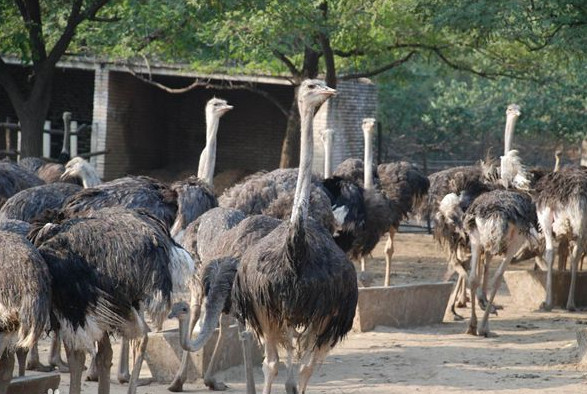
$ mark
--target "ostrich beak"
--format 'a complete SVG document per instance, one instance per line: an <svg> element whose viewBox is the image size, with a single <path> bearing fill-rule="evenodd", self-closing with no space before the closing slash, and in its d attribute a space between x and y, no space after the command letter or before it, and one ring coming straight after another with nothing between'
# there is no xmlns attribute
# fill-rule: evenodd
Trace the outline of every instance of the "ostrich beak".
<svg viewBox="0 0 587 394"><path fill-rule="evenodd" d="M327 86L320 92L320 93L328 97L334 96L338 93L337 92L336 90L331 88Z"/></svg>
<svg viewBox="0 0 587 394"><path fill-rule="evenodd" d="M60 175L60 180L63 180L69 178L71 174L71 170L72 169L66 168L64 172Z"/></svg>

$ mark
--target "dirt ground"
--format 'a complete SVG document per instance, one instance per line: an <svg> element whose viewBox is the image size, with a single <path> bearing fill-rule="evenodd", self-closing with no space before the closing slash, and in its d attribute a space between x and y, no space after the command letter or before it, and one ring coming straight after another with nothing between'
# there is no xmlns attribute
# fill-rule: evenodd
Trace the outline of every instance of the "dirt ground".
<svg viewBox="0 0 587 394"><path fill-rule="evenodd" d="M414 392L431 393L469 393L474 391L530 393L539 392L576 393L587 391L587 367L577 364L578 354L576 332L587 324L587 311L570 313L559 309L549 313L532 311L512 302L504 284L495 300L505 308L490 318L490 330L498 336L491 338L479 338L464 334L467 322L456 322L446 318L442 324L412 329L400 329L380 327L369 333L350 333L347 339L333 350L324 363L313 375L307 392L313 393L398 393ZM429 235L400 233L396 237L392 284L442 281L446 266L442 253L436 246ZM243 369L236 367L217 374L217 378L226 382L231 393L245 393ZM380 242L367 268L375 274L375 284L382 284L384 264L382 254L384 242ZM167 394L166 386L153 383L138 389L138 393ZM117 384L115 363L112 370L112 394L121 394L126 392L128 386ZM282 365L273 390L276 394L284 392L285 370ZM184 385L185 392L208 392L207 388L200 382ZM254 369L257 392L262 392L263 378L261 364ZM83 393L96 393L98 384L84 382ZM69 374L62 374L61 393L68 392ZM44 340L40 349L41 359L46 360L49 341ZM143 378L151 375L145 363L141 372ZM509 269L526 269L530 265L522 263ZM468 309L460 309L463 315L468 316ZM115 359L118 352L118 340L114 350Z"/></svg>

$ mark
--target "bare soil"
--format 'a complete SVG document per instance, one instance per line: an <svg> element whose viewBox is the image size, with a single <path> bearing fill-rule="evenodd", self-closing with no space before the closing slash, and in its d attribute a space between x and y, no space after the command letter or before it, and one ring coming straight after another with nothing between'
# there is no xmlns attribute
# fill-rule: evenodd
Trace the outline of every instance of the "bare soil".
<svg viewBox="0 0 587 394"><path fill-rule="evenodd" d="M569 313L560 309L547 313L533 311L513 303L504 284L495 300L505 308L490 318L490 330L498 336L491 338L480 338L464 334L467 322L456 322L447 317L442 324L411 329L380 327L369 333L350 333L347 339L333 350L324 363L312 376L308 391L316 393L402 393L412 392L435 393L469 393L474 391L530 393L539 392L574 393L587 392L587 368L578 362L577 330L583 329L587 323L587 311ZM446 266L443 252L434 244L430 235L401 233L396 236L391 282L397 284L442 281ZM217 374L217 378L226 382L231 393L245 393L243 368L235 367ZM381 242L366 266L374 273L375 285L383 283L383 242ZM139 388L138 393L164 394L168 392L165 385L153 384ZM116 359L112 371L111 393L116 394L126 393L127 387L116 382ZM285 371L282 365L272 392L284 392ZM205 392L210 391L199 381L184 386L186 392ZM255 369L257 391L262 392L263 376L260 364ZM61 394L68 391L69 375L62 373ZM97 393L97 384L86 382L83 388L85 393ZM44 339L40 351L42 360L46 360L49 341ZM531 266L529 262L510 267L510 269L526 269ZM151 375L145 363L141 372L143 378ZM114 343L114 357L118 354L119 341ZM466 316L470 313L468 309L461 309L460 313Z"/></svg>

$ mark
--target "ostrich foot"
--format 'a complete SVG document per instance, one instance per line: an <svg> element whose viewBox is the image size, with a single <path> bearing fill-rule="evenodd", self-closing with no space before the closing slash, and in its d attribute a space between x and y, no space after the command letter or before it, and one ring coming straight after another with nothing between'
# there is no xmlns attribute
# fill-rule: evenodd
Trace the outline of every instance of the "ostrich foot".
<svg viewBox="0 0 587 394"><path fill-rule="evenodd" d="M465 333L470 335L477 336L477 327L472 325L469 325Z"/></svg>
<svg viewBox="0 0 587 394"><path fill-rule="evenodd" d="M119 383L122 384L128 383L130 379L130 375L127 370L125 373L118 373L117 378Z"/></svg>
<svg viewBox="0 0 587 394"><path fill-rule="evenodd" d="M485 311L489 304L489 307L489 313L497 316L498 315L497 310L499 309L503 309L503 306L499 305L495 305L491 304L488 303L488 301L484 299L480 299L478 300L480 308L484 311Z"/></svg>
<svg viewBox="0 0 587 394"><path fill-rule="evenodd" d="M215 378L204 379L204 383L210 390L217 391L224 391L228 389L228 386L222 382L217 382Z"/></svg>
<svg viewBox="0 0 587 394"><path fill-rule="evenodd" d="M60 359L52 360L50 361L50 365L55 368L57 368L60 373L69 373L69 365L61 359L59 358Z"/></svg>
<svg viewBox="0 0 587 394"><path fill-rule="evenodd" d="M36 360L32 361L33 360L29 360L26 364L26 370L32 371L45 372L50 372L55 370L54 366L50 365L45 365Z"/></svg>
<svg viewBox="0 0 587 394"><path fill-rule="evenodd" d="M453 321L462 321L466 319L462 316L458 314L453 312Z"/></svg>
<svg viewBox="0 0 587 394"><path fill-rule="evenodd" d="M167 388L168 391L173 392L181 392L183 391L183 387L184 381L181 379L176 377L170 384Z"/></svg>
<svg viewBox="0 0 587 394"><path fill-rule="evenodd" d="M483 331L478 332L478 335L487 338L494 338L499 337L499 335L493 332L486 330L488 331L483 330Z"/></svg>

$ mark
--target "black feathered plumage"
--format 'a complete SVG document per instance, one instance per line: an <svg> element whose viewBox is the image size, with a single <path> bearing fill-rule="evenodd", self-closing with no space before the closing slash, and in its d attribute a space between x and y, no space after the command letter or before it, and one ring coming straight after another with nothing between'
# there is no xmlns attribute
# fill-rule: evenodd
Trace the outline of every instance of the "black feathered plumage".
<svg viewBox="0 0 587 394"><path fill-rule="evenodd" d="M0 230L0 352L7 348L12 352L15 346L27 348L31 347L41 335L48 325L51 305L51 287L49 271L40 254L24 236L16 233Z"/></svg>
<svg viewBox="0 0 587 394"><path fill-rule="evenodd" d="M81 190L81 186L76 185L69 183L63 183L57 182L33 187L21 191L9 198L0 210L0 220L9 219L13 219L31 222L40 215L47 209L61 209L68 198Z"/></svg>
<svg viewBox="0 0 587 394"><path fill-rule="evenodd" d="M170 227L174 221L177 210L177 194L165 184L153 178L145 176L134 176L121 178L89 188L83 189L70 198L63 208L64 212L70 217L91 215L99 209L111 207L119 207L133 209L143 208Z"/></svg>

